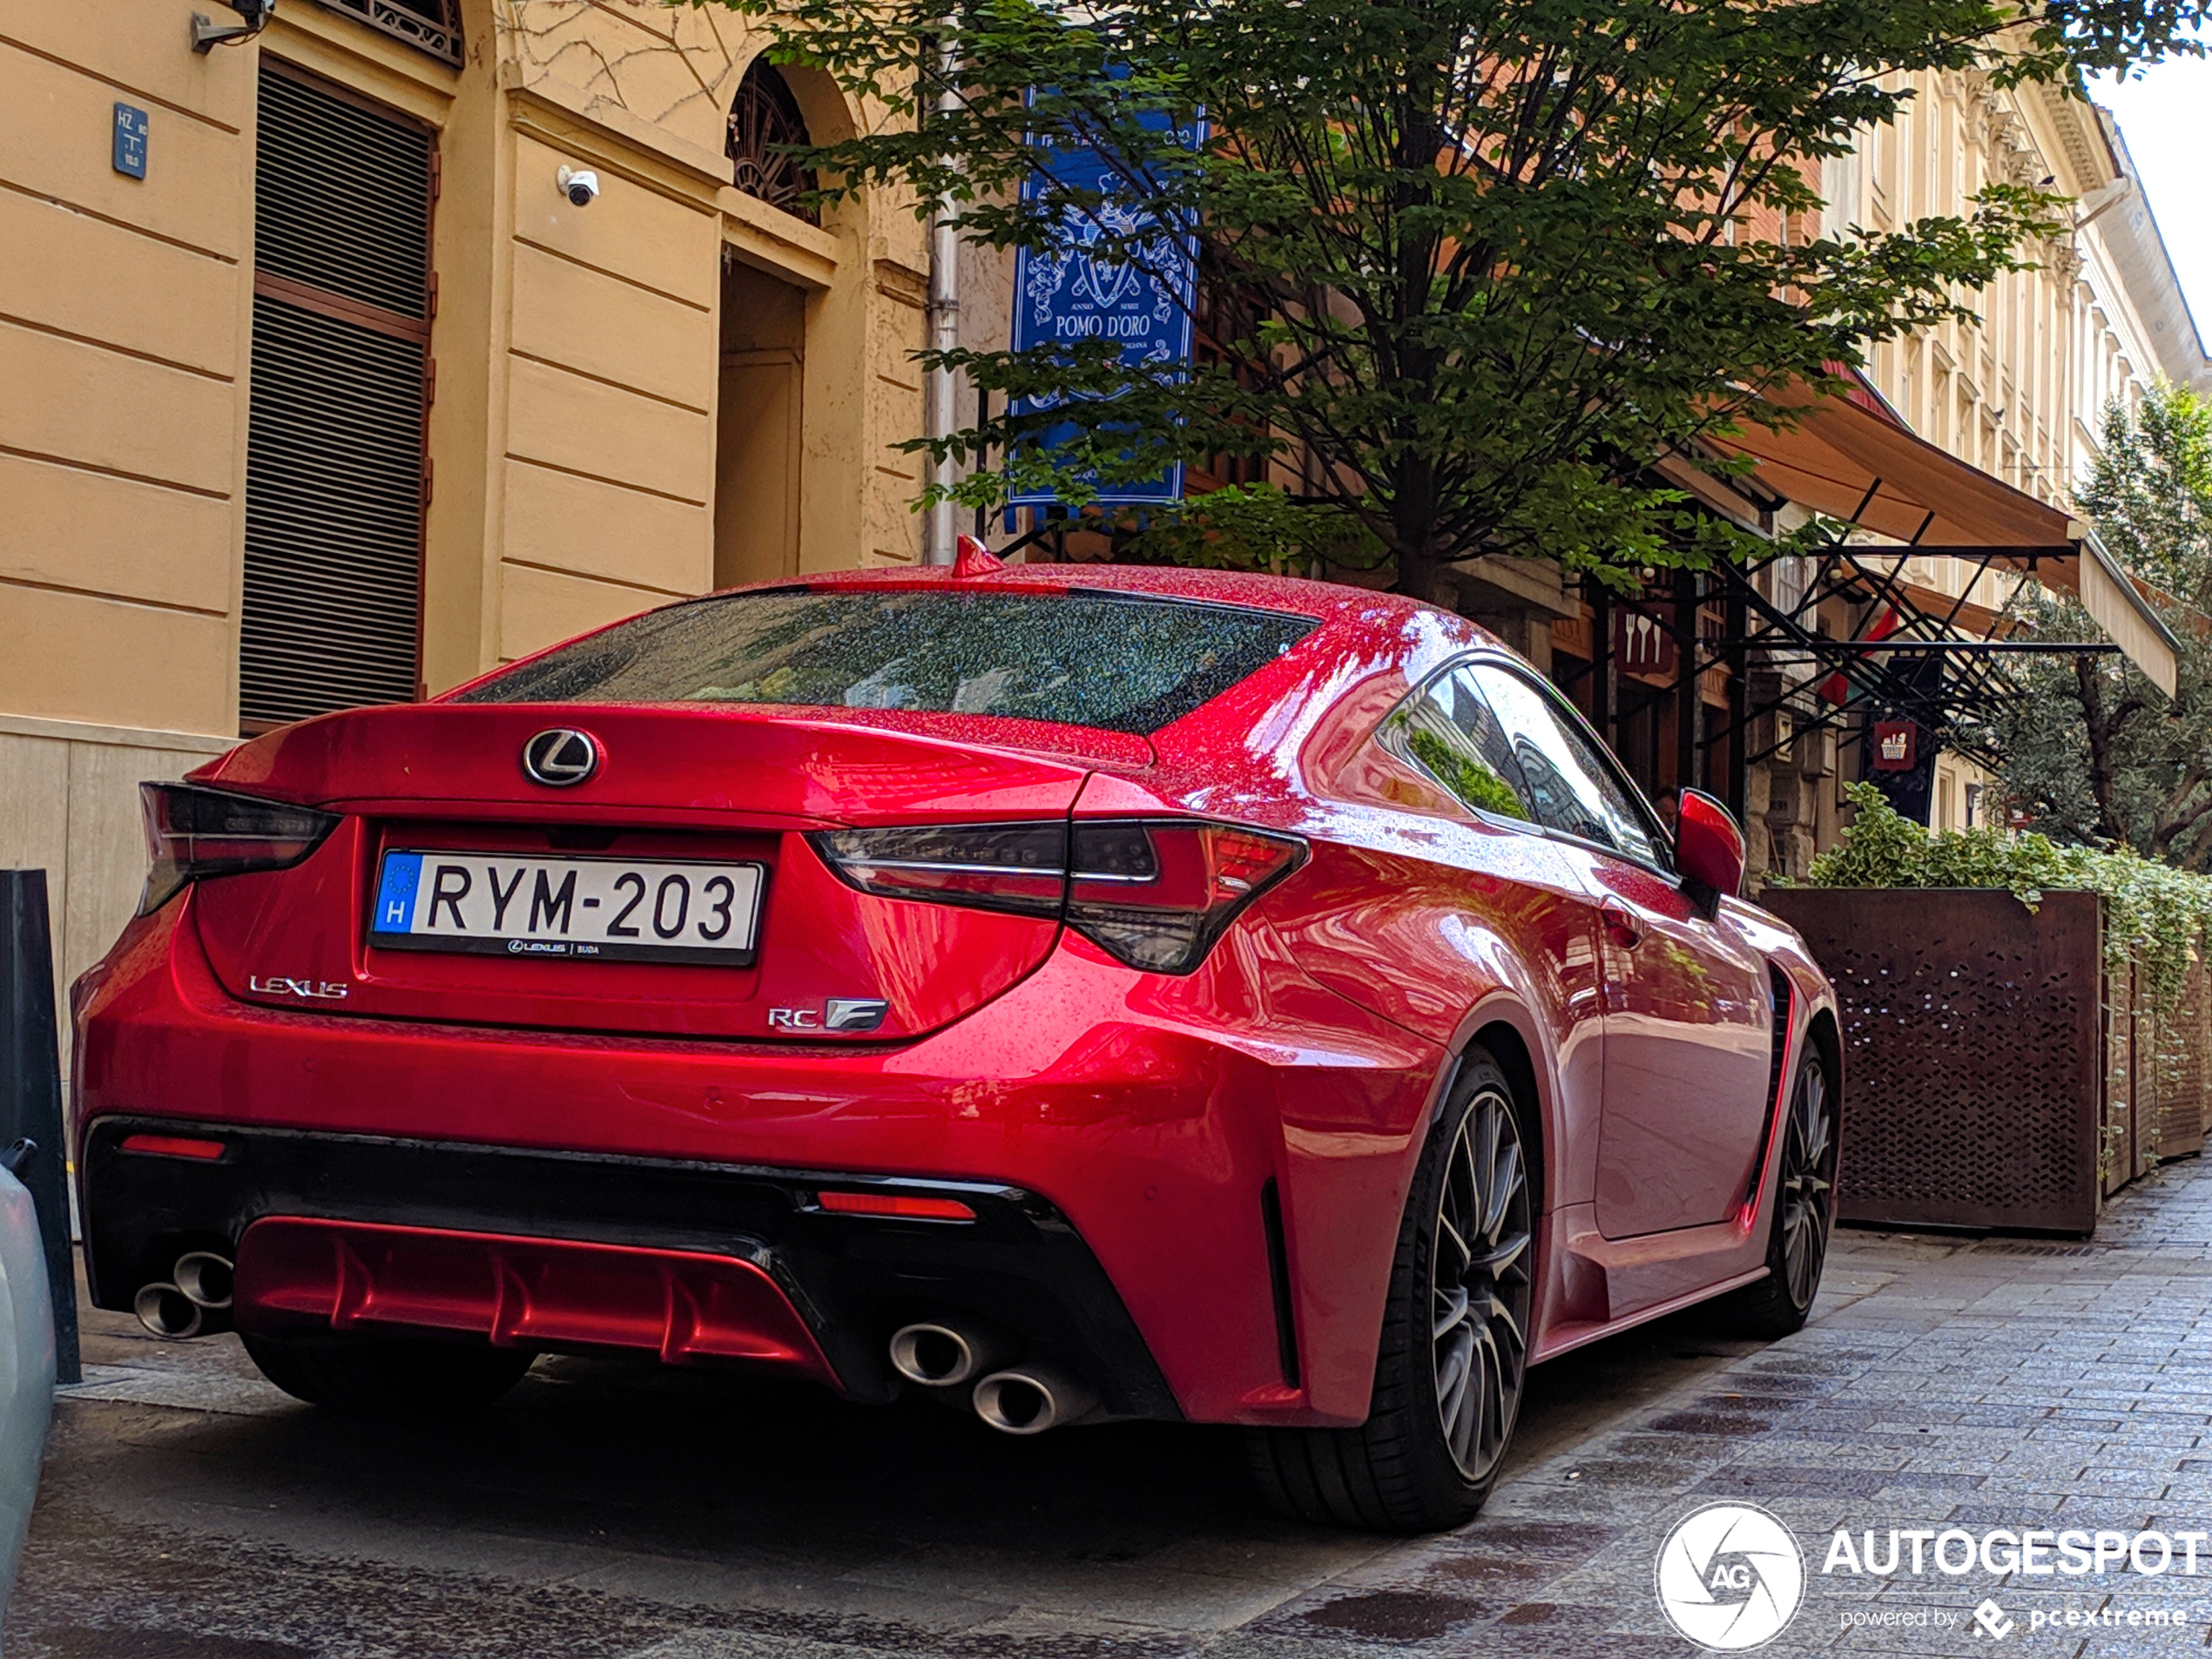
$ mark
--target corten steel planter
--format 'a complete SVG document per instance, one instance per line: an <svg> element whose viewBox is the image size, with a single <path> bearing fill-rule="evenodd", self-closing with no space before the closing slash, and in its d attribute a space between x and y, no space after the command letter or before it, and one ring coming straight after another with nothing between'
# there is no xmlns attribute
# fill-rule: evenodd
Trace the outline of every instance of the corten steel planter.
<svg viewBox="0 0 2212 1659"><path fill-rule="evenodd" d="M2107 1054L2101 899L2087 892L2048 892L2033 913L2007 891L1770 888L1761 901L1799 931L1836 987L1842 1021L1845 1085L1839 1116L1838 1217L1849 1221L2089 1234L2094 1230L2104 1192L2100 1147Z"/></svg>
<svg viewBox="0 0 2212 1659"><path fill-rule="evenodd" d="M2103 1119L2105 1193L2108 1195L2168 1158L2199 1152L2203 1145L2212 1076L2208 1075L2208 996L2203 965L2192 963L2175 1007L2161 1011L2152 994L2150 973L2139 962L2107 971L2105 1100Z"/></svg>
<svg viewBox="0 0 2212 1659"><path fill-rule="evenodd" d="M2161 1023L2169 1069L2161 1074L2158 1103L2159 1156L2168 1158L2201 1151L2212 1123L2212 994L2202 962L2190 966L2178 1008Z"/></svg>

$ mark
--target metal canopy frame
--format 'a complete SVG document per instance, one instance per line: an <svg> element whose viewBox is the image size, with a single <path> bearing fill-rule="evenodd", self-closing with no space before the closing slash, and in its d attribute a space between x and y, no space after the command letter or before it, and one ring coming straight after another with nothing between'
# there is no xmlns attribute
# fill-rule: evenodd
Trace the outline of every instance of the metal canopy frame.
<svg viewBox="0 0 2212 1659"><path fill-rule="evenodd" d="M1592 595L1595 620L1590 667L1562 677L1563 685L1602 673L1613 664L1612 610L1617 606L1650 618L1673 635L1676 650L1676 693L1694 705L1681 715L1680 748L1693 749L1708 763L1718 746L1753 730L1759 718L1788 708L1794 717L1791 732L1752 752L1733 745L1726 793L1739 813L1743 805L1743 771L1805 733L1838 726L1846 744L1863 735L1852 728L1870 709L1915 722L1933 745L1986 751L1988 719L2022 691L2006 669L2006 658L2041 653L2105 654L2121 650L2111 643L1959 637L1959 617L1979 581L1995 563L2033 570L2040 559L2066 552L2048 547L1870 545L1837 540L1811 553L1787 552L1678 579L1672 618L1655 608L1665 599L1601 590ZM1957 557L1975 566L1959 597L1943 612L1922 609L1903 589L1907 558ZM1812 560L1811 580L1787 609L1764 592L1758 577L1787 557ZM1733 685L1726 721L1708 719L1697 688L1703 673L1720 664L1730 668ZM1838 598L1862 609L1854 634L1841 638L1821 634L1816 622L1823 604ZM1749 672L1756 658L1805 668L1801 675L1784 675L1772 693L1752 697ZM1699 631L1696 615L1715 597L1726 602L1729 621L1717 636ZM1813 691L1813 685L1841 678L1845 692L1840 702ZM1892 625L1878 638L1865 631L1886 615ZM1610 723L1609 696L1597 698L1602 725ZM1808 693L1828 706L1813 712L1804 707Z"/></svg>

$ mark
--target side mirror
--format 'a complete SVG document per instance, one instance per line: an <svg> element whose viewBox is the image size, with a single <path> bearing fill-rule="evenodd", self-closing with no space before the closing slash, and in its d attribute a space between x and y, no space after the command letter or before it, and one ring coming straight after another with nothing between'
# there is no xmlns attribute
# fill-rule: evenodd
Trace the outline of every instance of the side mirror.
<svg viewBox="0 0 2212 1659"><path fill-rule="evenodd" d="M1687 891L1708 911L1716 906L1718 895L1739 895L1745 869L1745 846L1743 833L1721 801L1701 791L1685 788L1679 795L1676 847L1676 862Z"/></svg>

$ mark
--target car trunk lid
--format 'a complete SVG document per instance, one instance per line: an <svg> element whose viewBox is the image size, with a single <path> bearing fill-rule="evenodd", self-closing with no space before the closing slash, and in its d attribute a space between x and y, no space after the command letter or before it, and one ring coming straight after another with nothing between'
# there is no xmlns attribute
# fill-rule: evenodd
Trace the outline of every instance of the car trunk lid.
<svg viewBox="0 0 2212 1659"><path fill-rule="evenodd" d="M873 896L837 879L806 837L836 827L1064 819L1093 762L1149 759L1142 738L876 710L855 718L801 718L770 708L423 705L336 714L257 739L197 776L212 786L316 806L343 815L339 831L296 867L199 881L191 902L212 966L233 995L266 1004L358 1016L677 1037L841 1042L910 1038L969 1012L1034 970L1057 938L1058 920ZM534 738L561 729L583 733L597 755L589 777L565 786L533 780L523 756ZM411 870L415 882L408 931L381 930ZM618 941L604 931L625 902Z"/></svg>

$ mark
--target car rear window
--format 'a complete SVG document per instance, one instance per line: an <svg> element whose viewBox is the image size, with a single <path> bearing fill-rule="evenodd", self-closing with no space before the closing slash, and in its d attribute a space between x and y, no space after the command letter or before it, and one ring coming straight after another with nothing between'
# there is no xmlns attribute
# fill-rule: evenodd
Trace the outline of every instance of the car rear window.
<svg viewBox="0 0 2212 1659"><path fill-rule="evenodd" d="M1009 716L1143 735L1175 721L1280 655L1318 624L1312 617L1238 607L1085 590L1030 593L850 590L738 593L652 611L497 676L456 698L469 703L757 703Z"/></svg>

